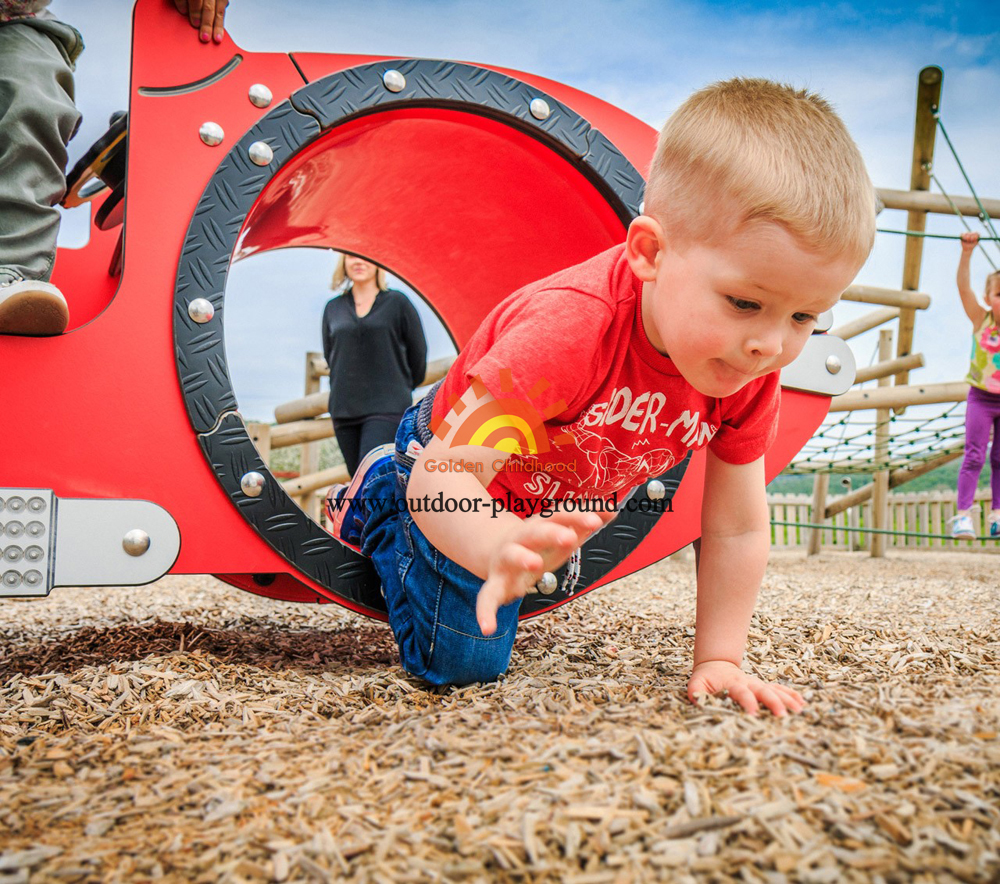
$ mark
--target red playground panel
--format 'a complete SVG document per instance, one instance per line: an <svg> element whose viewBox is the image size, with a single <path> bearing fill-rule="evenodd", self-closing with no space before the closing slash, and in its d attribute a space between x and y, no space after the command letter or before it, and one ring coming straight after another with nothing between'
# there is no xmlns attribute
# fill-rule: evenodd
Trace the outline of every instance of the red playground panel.
<svg viewBox="0 0 1000 884"><path fill-rule="evenodd" d="M135 8L124 227L105 231L93 228L86 248L59 251L54 278L71 304L70 330L55 338L0 337L0 395L4 416L0 437L0 493L50 517L49 574L34 595L58 585L150 582L165 573L210 573L257 593L288 600L334 602L384 620L377 580L368 562L331 538L288 498L249 440L229 378L224 349L225 281L233 260L261 251L310 245L354 252L384 263L426 297L460 347L489 310L515 288L621 242L630 219L640 210L644 172L654 147L655 130L617 108L573 88L525 73L455 62L346 55L247 53L226 37L220 45L197 46L186 21L161 0L139 0ZM640 569L698 538L703 452L673 477L672 511L609 531L589 589ZM768 478L775 476L811 437L829 409L829 395L784 390L778 439L767 457ZM109 272L120 231L124 232L120 275ZM547 610L566 598L535 600L524 616ZM207 121L216 124L219 142L201 134ZM14 517L0 510L0 526Z"/></svg>

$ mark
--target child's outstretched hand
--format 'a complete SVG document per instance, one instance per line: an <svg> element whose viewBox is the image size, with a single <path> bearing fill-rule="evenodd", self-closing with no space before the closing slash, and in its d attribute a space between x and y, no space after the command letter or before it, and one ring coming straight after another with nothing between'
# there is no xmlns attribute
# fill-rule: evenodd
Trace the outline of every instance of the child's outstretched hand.
<svg viewBox="0 0 1000 884"><path fill-rule="evenodd" d="M525 520L514 533L495 552L490 562L487 578L477 596L477 619L483 635L492 635L496 630L496 613L500 607L522 598L531 590L546 570L554 570L563 564L586 539L604 524L614 517L615 513L555 512L548 516L536 515Z"/></svg>
<svg viewBox="0 0 1000 884"><path fill-rule="evenodd" d="M976 248L979 240L979 233L968 231L961 235L961 243L963 252L970 252Z"/></svg>
<svg viewBox="0 0 1000 884"><path fill-rule="evenodd" d="M761 703L776 716L781 717L790 712L800 712L806 701L796 690L780 684L766 682L748 674L730 661L704 661L695 667L688 685L688 696L692 703L697 703L699 694L714 694L724 691L750 715L756 715Z"/></svg>
<svg viewBox="0 0 1000 884"><path fill-rule="evenodd" d="M201 43L206 43L214 39L217 44L222 41L224 33L224 19L229 0L173 0L174 5L180 13L188 18L192 26L199 29Z"/></svg>

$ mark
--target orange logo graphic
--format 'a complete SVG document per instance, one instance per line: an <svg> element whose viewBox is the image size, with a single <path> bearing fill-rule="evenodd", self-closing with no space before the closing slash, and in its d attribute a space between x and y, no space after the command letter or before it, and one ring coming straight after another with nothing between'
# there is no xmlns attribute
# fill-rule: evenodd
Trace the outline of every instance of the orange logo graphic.
<svg viewBox="0 0 1000 884"><path fill-rule="evenodd" d="M544 421L565 410L565 400L557 401L541 412L533 404L511 396L492 400L480 377L476 376L463 396L450 402L451 410L464 417L456 430L444 419L434 429L434 434L452 447L463 445L486 446L509 454L537 456L550 451L550 441L544 427ZM512 372L508 369L501 369L499 373L501 392L505 394L513 392ZM546 380L540 379L528 392L529 399L534 400L550 386ZM551 439L555 446L575 442L573 434L567 432Z"/></svg>

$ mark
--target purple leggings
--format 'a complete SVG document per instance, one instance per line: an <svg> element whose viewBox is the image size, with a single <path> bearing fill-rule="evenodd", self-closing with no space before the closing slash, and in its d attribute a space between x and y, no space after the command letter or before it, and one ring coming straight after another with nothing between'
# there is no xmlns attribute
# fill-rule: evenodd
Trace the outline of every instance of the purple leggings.
<svg viewBox="0 0 1000 884"><path fill-rule="evenodd" d="M987 392L976 387L970 387L967 400L965 452L957 483L957 509L968 510L972 505L989 444L991 429L993 433L993 442L990 455L991 473L992 508L1000 510L1000 395Z"/></svg>

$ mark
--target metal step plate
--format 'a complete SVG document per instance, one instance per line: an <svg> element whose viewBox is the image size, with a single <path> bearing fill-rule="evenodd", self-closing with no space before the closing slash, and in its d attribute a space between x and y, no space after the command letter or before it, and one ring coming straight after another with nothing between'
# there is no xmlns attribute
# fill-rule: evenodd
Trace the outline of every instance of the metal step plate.
<svg viewBox="0 0 1000 884"><path fill-rule="evenodd" d="M52 587L55 510L55 496L51 490L0 488L0 597L45 597Z"/></svg>
<svg viewBox="0 0 1000 884"><path fill-rule="evenodd" d="M180 546L180 536L176 523L165 509L148 501L57 498L51 489L0 488L0 597L44 597L55 586L138 585L152 582L167 573L176 561Z"/></svg>

